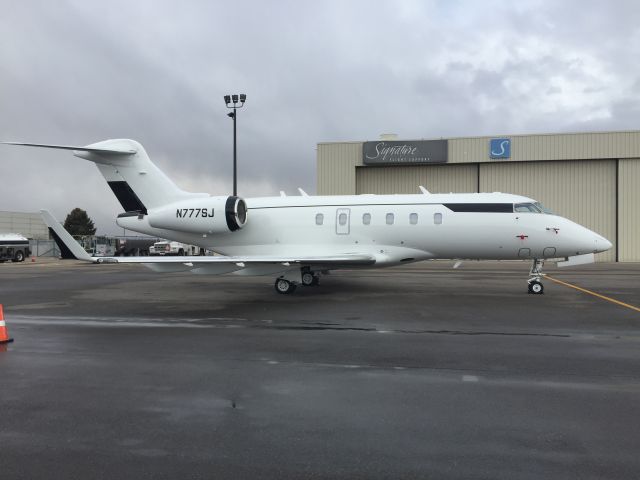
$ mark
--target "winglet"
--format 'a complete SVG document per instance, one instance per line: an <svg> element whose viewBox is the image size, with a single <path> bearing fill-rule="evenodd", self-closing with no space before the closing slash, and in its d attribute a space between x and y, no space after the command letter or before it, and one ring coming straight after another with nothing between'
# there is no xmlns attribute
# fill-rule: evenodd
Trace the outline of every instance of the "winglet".
<svg viewBox="0 0 640 480"><path fill-rule="evenodd" d="M52 215L48 210L40 210L44 222L49 228L49 230L61 250L62 256L64 258L73 258L84 261L93 262L94 260L73 238L64 228Z"/></svg>

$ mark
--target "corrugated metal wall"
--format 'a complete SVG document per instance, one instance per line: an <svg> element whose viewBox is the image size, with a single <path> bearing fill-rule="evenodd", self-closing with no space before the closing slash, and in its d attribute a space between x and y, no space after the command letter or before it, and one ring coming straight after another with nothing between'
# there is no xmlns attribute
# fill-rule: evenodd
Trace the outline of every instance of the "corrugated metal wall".
<svg viewBox="0 0 640 480"><path fill-rule="evenodd" d="M504 138L511 138L511 156L510 161L551 160L609 159L636 157L640 150L640 131L631 131L629 132L606 132L536 135L504 135ZM471 162L494 162L489 157L489 140L500 136L478 137L449 139L449 148L448 155L450 163Z"/></svg>
<svg viewBox="0 0 640 480"><path fill-rule="evenodd" d="M356 194L368 193L383 194L408 193L419 193L418 185L422 185L433 193L466 192L475 192L477 187L477 165L471 164L467 165L430 165L403 167L356 167Z"/></svg>
<svg viewBox="0 0 640 480"><path fill-rule="evenodd" d="M619 261L629 261L640 262L640 159L621 159L619 162L619 187L618 196L619 208L618 212L619 232Z"/></svg>
<svg viewBox="0 0 640 480"><path fill-rule="evenodd" d="M318 195L349 195L354 194L356 181L356 165L361 164L362 152L362 142L353 142L351 143L342 143L318 144L317 157L317 191Z"/></svg>
<svg viewBox="0 0 640 480"><path fill-rule="evenodd" d="M12 212L4 211L0 211L0 233L19 233L28 238L39 239L49 239L49 234L48 229L41 218L40 214L36 213Z"/></svg>
<svg viewBox="0 0 640 480"><path fill-rule="evenodd" d="M487 192L498 191L522 195L536 199L555 212L597 232L616 244L616 160L595 160L591 161L550 162L502 163L480 164L480 191ZM597 256L599 261L616 261L615 248Z"/></svg>

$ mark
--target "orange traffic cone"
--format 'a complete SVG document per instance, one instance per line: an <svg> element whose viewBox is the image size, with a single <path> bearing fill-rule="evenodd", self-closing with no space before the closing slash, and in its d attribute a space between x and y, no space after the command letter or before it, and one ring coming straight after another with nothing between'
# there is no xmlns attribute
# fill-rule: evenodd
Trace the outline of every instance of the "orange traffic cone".
<svg viewBox="0 0 640 480"><path fill-rule="evenodd" d="M3 344L13 342L13 338L9 338L4 319L3 314L3 308L1 303L0 305L0 344Z"/></svg>

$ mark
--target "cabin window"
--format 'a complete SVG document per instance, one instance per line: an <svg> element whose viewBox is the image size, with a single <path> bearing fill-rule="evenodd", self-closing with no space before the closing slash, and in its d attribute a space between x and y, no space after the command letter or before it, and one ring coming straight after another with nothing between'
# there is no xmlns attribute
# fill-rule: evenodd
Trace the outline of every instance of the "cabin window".
<svg viewBox="0 0 640 480"><path fill-rule="evenodd" d="M315 218L316 225L323 225L324 216L322 213L318 213Z"/></svg>
<svg viewBox="0 0 640 480"><path fill-rule="evenodd" d="M434 216L434 224L438 225L442 224L442 214L440 213L435 213Z"/></svg>
<svg viewBox="0 0 640 480"><path fill-rule="evenodd" d="M394 214L392 213L387 213L386 216L386 224L391 225L393 225L394 221Z"/></svg>
<svg viewBox="0 0 640 480"><path fill-rule="evenodd" d="M409 216L409 220L411 225L416 225L418 222L418 214L416 213L411 213Z"/></svg>
<svg viewBox="0 0 640 480"><path fill-rule="evenodd" d="M371 214L369 213L364 213L362 219L363 224L366 225L370 225L371 221Z"/></svg>
<svg viewBox="0 0 640 480"><path fill-rule="evenodd" d="M347 214L345 213L340 213L338 217L338 221L339 225L343 226L347 224Z"/></svg>

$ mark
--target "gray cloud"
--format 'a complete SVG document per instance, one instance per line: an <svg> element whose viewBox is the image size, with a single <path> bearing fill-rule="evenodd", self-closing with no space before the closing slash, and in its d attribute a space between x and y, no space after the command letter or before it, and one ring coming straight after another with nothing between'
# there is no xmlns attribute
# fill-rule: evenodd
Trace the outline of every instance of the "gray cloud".
<svg viewBox="0 0 640 480"><path fill-rule="evenodd" d="M640 10L633 1L606 2L498 1L407 1L399 2L333 1L214 2L206 1L28 1L0 0L0 139L77 144L86 144L108 138L133 138L144 144L152 159L184 188L220 194L229 192L231 181L231 123L221 97L226 93L247 92L248 104L239 114L240 193L247 196L277 194L278 189L315 191L315 144L320 141L375 139L383 131L409 138L600 129L638 129L639 100ZM62 152L0 147L1 182L0 210L36 210L45 206L61 217L76 205L87 209L102 231L117 231L112 218L121 210L94 166Z"/></svg>

